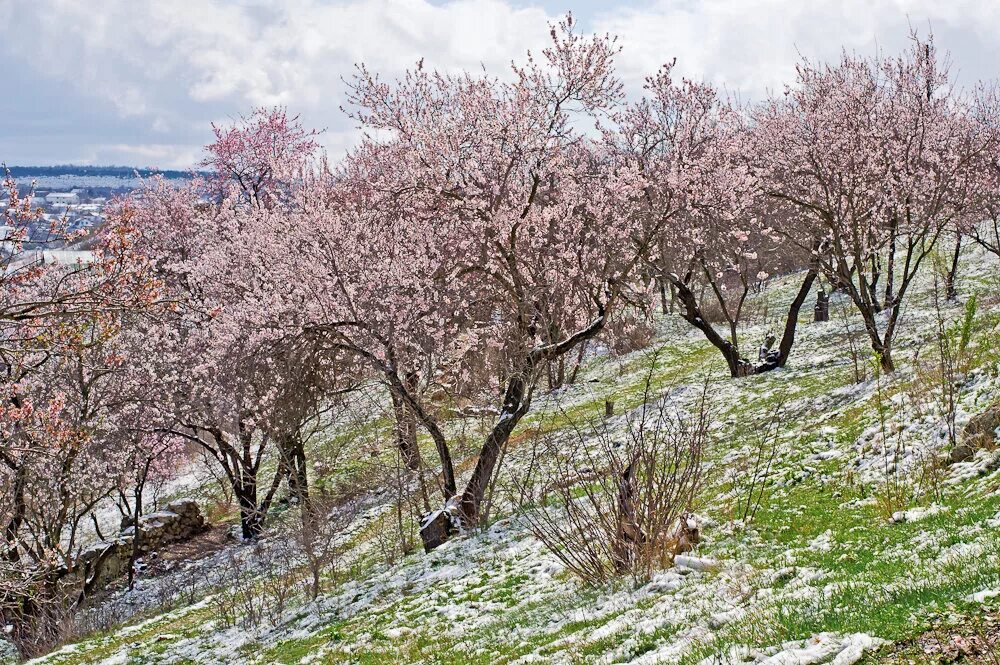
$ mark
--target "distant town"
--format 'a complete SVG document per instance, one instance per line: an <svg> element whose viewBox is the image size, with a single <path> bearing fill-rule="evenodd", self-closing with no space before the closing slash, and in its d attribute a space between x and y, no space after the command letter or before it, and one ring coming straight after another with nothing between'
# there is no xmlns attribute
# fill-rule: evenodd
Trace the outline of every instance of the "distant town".
<svg viewBox="0 0 1000 665"><path fill-rule="evenodd" d="M55 261L64 262L87 261L89 257L87 250L94 231L100 227L105 218L105 206L116 197L123 196L140 187L143 182L153 177L162 177L179 185L195 176L194 172L172 171L126 167L103 167L66 165L45 167L7 166L6 171L15 182L21 195L31 192L31 206L41 212L40 219L29 226L25 244L29 246L36 245L38 250L35 258L46 262ZM52 240L51 228L55 224L64 224L67 231L76 235L78 240L70 246ZM0 254L6 254L7 237L10 227L0 225ZM0 211L10 206L7 191L0 193Z"/></svg>

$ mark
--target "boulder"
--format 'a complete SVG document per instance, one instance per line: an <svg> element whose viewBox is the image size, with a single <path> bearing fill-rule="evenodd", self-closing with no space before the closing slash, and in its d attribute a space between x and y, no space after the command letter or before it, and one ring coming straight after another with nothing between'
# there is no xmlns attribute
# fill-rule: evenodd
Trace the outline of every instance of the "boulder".
<svg viewBox="0 0 1000 665"><path fill-rule="evenodd" d="M954 464L967 461L975 456L975 451L971 446L964 444L959 444L954 447L949 455L949 461Z"/></svg>
<svg viewBox="0 0 1000 665"><path fill-rule="evenodd" d="M970 419L961 432L960 443L953 448L948 457L948 462L954 464L969 461L974 457L977 450L993 448L998 438L997 433L1000 428L1000 402L994 404Z"/></svg>
<svg viewBox="0 0 1000 665"><path fill-rule="evenodd" d="M459 514L459 505L460 495L449 500L445 507L422 516L419 530L425 552L429 552L443 544L462 529Z"/></svg>
<svg viewBox="0 0 1000 665"><path fill-rule="evenodd" d="M997 440L997 431L1000 426L1000 403L996 403L989 407L981 413L971 418L965 426L962 433L962 441L971 443L973 439L977 442L983 443L987 445Z"/></svg>
<svg viewBox="0 0 1000 665"><path fill-rule="evenodd" d="M0 665L16 665L21 662L21 657L19 651L11 641L2 635L0 635Z"/></svg>

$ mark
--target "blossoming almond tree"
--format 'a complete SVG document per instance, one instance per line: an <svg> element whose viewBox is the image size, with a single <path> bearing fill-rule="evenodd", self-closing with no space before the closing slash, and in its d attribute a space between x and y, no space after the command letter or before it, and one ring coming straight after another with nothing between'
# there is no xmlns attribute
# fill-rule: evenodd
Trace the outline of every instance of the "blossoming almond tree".
<svg viewBox="0 0 1000 665"><path fill-rule="evenodd" d="M2 278L3 304L0 319L0 396L0 522L3 528L3 568L0 572L0 619L14 627L16 640L27 651L52 639L67 607L75 604L73 593L87 590L66 588L62 581L66 571L75 568L82 540L80 527L125 473L111 440L121 395L116 356L107 342L115 336L119 318L127 312L144 309L157 297L158 286L144 263L135 255L131 227L126 224L98 236L91 261L66 265L42 260L42 253L24 246L30 224L37 234L39 218L10 185L12 208L6 211L10 241ZM70 241L74 239L57 225L50 228L48 240Z"/></svg>
<svg viewBox="0 0 1000 665"><path fill-rule="evenodd" d="M256 538L282 480L300 501L308 497L302 432L318 418L331 377L337 378L330 357L313 353L296 339L302 323L302 290L293 287L300 282L286 269L296 248L285 243L292 229L310 221L303 215L308 189L314 133L306 131L280 109L258 111L229 128L215 127L217 141L208 147L207 165L215 167L207 191L201 180L176 190L157 180L116 211L116 219L134 218L142 234L141 248L165 285L169 302L145 322L145 336L156 357L150 362L141 349L133 360L137 372L161 387L156 428L202 448L220 464L240 505L242 536ZM257 475L271 454L277 457L276 473L269 485L261 485Z"/></svg>
<svg viewBox="0 0 1000 665"><path fill-rule="evenodd" d="M463 523L476 524L488 482L492 480L502 450L521 418L528 412L536 382L546 364L600 333L630 291L631 279L655 232L625 213L624 201L635 189L633 172L616 168L601 150L574 127L617 106L622 89L612 70L615 44L609 37L583 38L573 33L571 17L552 29L552 44L538 60L513 69L512 81L468 74L450 75L428 72L421 66L391 86L362 67L353 85L354 117L373 133L387 134L397 156L384 189L391 194L406 221L429 220L446 236L433 256L439 266L433 273L444 287L438 312L458 312L475 323L467 328L485 347L496 351L491 373L503 382L497 420L486 434L475 468L457 502ZM403 393L426 427L437 427L431 416L404 387Z"/></svg>
<svg viewBox="0 0 1000 665"><path fill-rule="evenodd" d="M242 199L257 207L272 206L289 193L289 186L301 176L301 170L318 148L317 131L304 129L296 116L291 118L283 107L266 108L262 107L228 125L212 125L215 141L206 147L207 156L200 165L211 169L211 186L217 196L224 197L234 189Z"/></svg>
<svg viewBox="0 0 1000 665"><path fill-rule="evenodd" d="M782 228L786 237L804 249L819 241L815 254L821 268L831 282L845 290L861 313L873 348L886 372L895 368L892 350L904 299L921 266L949 225L966 225L981 212L984 197L991 195L981 174L989 169L998 143L996 102L977 105L977 100L955 88L946 65L939 60L932 40L924 41L913 35L911 48L899 57L863 58L846 52L836 65L799 64L797 84L789 88L785 96L762 105L755 114L757 143L754 150L767 194L801 210L803 223ZM884 296L880 299L879 279L885 274Z"/></svg>
<svg viewBox="0 0 1000 665"><path fill-rule="evenodd" d="M713 87L688 80L674 82L671 62L646 81L646 96L615 117L616 124L605 131L606 140L613 146L618 161L637 170L643 186L631 204L634 214L660 222L660 232L655 251L646 259L658 280L667 285L680 304L680 316L703 333L722 354L733 378L784 366L793 344L798 313L815 280L816 270L808 269L801 287L789 306L779 350L754 362L740 347L739 331L748 295L781 266L795 265L794 246L782 244L774 229L780 222L781 211L766 207L742 154L747 148L745 121L734 107L720 101ZM706 313L709 304L721 312L729 334L718 332ZM800 265L809 262L799 255Z"/></svg>

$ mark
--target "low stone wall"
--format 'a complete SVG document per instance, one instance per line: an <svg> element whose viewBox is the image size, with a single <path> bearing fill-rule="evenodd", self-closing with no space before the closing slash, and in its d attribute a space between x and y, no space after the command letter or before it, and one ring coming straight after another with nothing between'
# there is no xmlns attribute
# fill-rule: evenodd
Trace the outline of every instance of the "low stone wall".
<svg viewBox="0 0 1000 665"><path fill-rule="evenodd" d="M144 553L154 551L168 544L188 539L204 530L205 521L196 502L191 499L179 499L168 504L165 510L145 515L139 519L139 550ZM131 539L135 533L135 527L129 527L121 532L120 536Z"/></svg>
<svg viewBox="0 0 1000 665"><path fill-rule="evenodd" d="M179 499L167 505L166 509L141 517L138 522L138 551L140 555L155 551L172 543L187 540L205 530L206 523L196 502L190 499ZM91 588L99 588L126 574L130 563L136 531L136 526L125 528L115 539L98 543L82 551L69 575L90 580Z"/></svg>

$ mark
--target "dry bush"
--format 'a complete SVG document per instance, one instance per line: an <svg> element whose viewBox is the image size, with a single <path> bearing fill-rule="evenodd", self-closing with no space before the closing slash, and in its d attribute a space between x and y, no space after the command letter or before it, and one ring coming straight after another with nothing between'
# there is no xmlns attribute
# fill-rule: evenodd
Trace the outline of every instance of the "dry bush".
<svg viewBox="0 0 1000 665"><path fill-rule="evenodd" d="M846 339L853 372L853 382L858 385L868 380L868 371L869 365L867 361L868 355L864 330L863 326L852 321L853 310L850 304L846 302L841 302L836 311L842 325Z"/></svg>
<svg viewBox="0 0 1000 665"><path fill-rule="evenodd" d="M888 397L886 378L882 373L880 356L876 352L870 361L870 366L874 374L875 384L875 405L879 428L879 434L883 459L883 481L875 492L876 507L880 515L888 521L897 512L906 509L913 498L914 493L912 484L900 468L904 453L903 429L895 429L890 426L888 415L895 407Z"/></svg>
<svg viewBox="0 0 1000 665"><path fill-rule="evenodd" d="M302 521L294 530L290 541L294 546L297 556L305 571L304 589L307 597L314 601L324 590L324 580L336 583L340 573L339 565L344 548L343 535L358 514L360 499L356 497L348 497L338 500L328 496L311 499L308 507L304 508Z"/></svg>
<svg viewBox="0 0 1000 665"><path fill-rule="evenodd" d="M56 581L54 571L21 562L0 560L0 627L9 627L5 630L6 636L24 656L36 656L47 652L62 641L70 631L73 590L65 588Z"/></svg>
<svg viewBox="0 0 1000 665"><path fill-rule="evenodd" d="M642 406L624 418L624 428L614 429L611 421L581 427L574 424L568 442L552 437L542 437L537 476L530 481L541 484L541 505L530 508L524 513L534 534L571 572L590 584L600 584L621 576L631 576L635 581L647 580L655 569L670 565L677 550L686 551L683 533L673 531L690 506L702 481L702 454L706 444L709 417L704 390L688 413L664 399L652 399L648 378Z"/></svg>
<svg viewBox="0 0 1000 665"><path fill-rule="evenodd" d="M245 628L258 628L262 622L266 601L262 592L258 587L258 576L261 571L250 561L258 559L257 553L241 553L237 551L229 551L225 565L225 574L220 583L218 591L211 597L212 606L223 625L230 627L241 625ZM248 547L259 548L259 543Z"/></svg>
<svg viewBox="0 0 1000 665"><path fill-rule="evenodd" d="M315 599L338 579L345 531L357 516L360 500L356 495L339 498L328 495L310 496L308 503L302 507L301 519L291 518L270 531L266 538L228 551L224 575L212 597L212 603L223 623L231 627L239 625L256 629L266 625L277 626L282 622L287 610L295 603Z"/></svg>
<svg viewBox="0 0 1000 665"><path fill-rule="evenodd" d="M783 402L779 401L767 417L760 421L751 422L739 438L747 444L734 454L733 459L726 472L732 488L733 503L731 510L732 518L748 524L753 522L761 506L772 483L771 477L777 457L783 416Z"/></svg>

